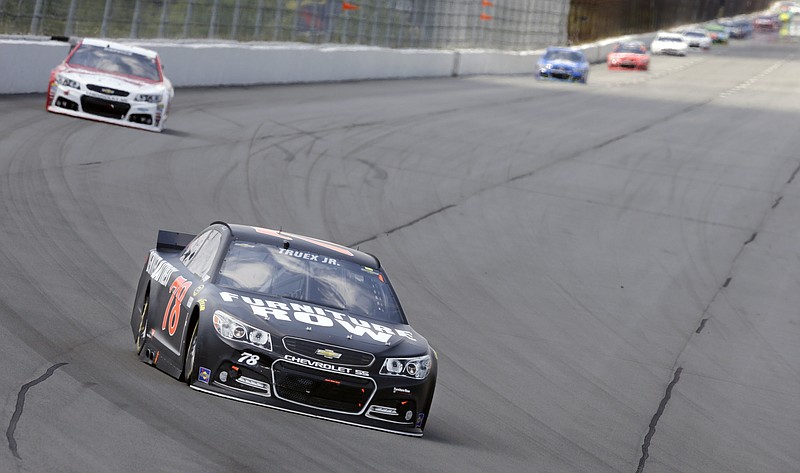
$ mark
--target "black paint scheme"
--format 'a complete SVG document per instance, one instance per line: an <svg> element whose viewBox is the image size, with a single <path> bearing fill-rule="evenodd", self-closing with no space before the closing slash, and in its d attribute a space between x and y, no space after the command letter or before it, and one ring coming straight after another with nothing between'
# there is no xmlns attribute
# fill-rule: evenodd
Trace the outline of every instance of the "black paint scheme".
<svg viewBox="0 0 800 473"><path fill-rule="evenodd" d="M437 355L424 338L414 331L408 324L379 261L372 255L317 239L263 228L216 222L197 235L159 231L157 247L150 251L138 284L130 325L140 360L186 382L194 389L233 399L345 423L412 436L421 436L428 418L437 377ZM252 281L259 281L261 256L271 264L270 287L257 289ZM343 275L359 285L354 292L343 288L338 300L330 295ZM258 256L258 261L236 258L241 252ZM311 298L312 289L326 295ZM287 285L304 289L289 291ZM311 268L304 274L298 267ZM275 274L292 274L290 279Z"/></svg>

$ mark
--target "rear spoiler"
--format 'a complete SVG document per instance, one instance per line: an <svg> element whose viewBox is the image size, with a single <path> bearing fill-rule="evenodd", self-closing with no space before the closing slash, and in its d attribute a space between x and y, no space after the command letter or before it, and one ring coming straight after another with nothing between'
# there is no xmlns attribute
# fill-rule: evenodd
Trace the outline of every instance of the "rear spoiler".
<svg viewBox="0 0 800 473"><path fill-rule="evenodd" d="M158 250L175 251L179 251L186 247L196 235L184 233L159 230L158 233L156 249Z"/></svg>

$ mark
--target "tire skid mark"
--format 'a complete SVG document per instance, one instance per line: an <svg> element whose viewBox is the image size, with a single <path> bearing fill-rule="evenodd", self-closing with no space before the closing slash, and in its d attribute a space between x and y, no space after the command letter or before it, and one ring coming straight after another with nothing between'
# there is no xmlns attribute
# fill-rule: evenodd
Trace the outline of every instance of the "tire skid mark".
<svg viewBox="0 0 800 473"><path fill-rule="evenodd" d="M23 412L26 395L29 389L43 382L53 375L56 370L69 363L62 362L49 367L46 372L39 377L23 385L18 393L15 410L9 423L6 433L9 447L14 457L20 460L22 459L18 451L18 446L14 436L16 428Z"/></svg>
<svg viewBox="0 0 800 473"><path fill-rule="evenodd" d="M787 184L791 184L793 182L797 175L800 171L800 164L798 164L798 165L792 173L788 181L787 180Z"/></svg>
<svg viewBox="0 0 800 473"><path fill-rule="evenodd" d="M701 333L709 319L707 318L703 318L700 323L700 324L696 330L695 333L697 334Z"/></svg>
<svg viewBox="0 0 800 473"><path fill-rule="evenodd" d="M664 412L672 394L672 390L679 380L683 367L679 367L675 370L672 381L667 386L664 397L662 399L656 412L653 416L650 422L648 431L641 446L642 452L636 472L637 473L642 473L644 470L646 462L649 457L649 448L656 429L657 424Z"/></svg>
<svg viewBox="0 0 800 473"><path fill-rule="evenodd" d="M587 148L580 150L554 160L528 172L510 177L503 181L485 187L452 203L430 212L409 222L395 227L389 230L363 239L349 246L359 245L376 239L382 235L388 235L397 231L411 226L430 217L455 207L468 200L484 193L504 186L513 182L531 177L551 167L580 157L587 153L599 150L612 144L648 130L653 127L695 110L706 105L713 100L711 99L689 105L656 120Z"/></svg>
<svg viewBox="0 0 800 473"><path fill-rule="evenodd" d="M723 288L727 288L731 281L732 281L732 277L728 277L725 281L722 286Z"/></svg>
<svg viewBox="0 0 800 473"><path fill-rule="evenodd" d="M389 235L395 232L411 226L432 216L443 212L452 208L456 207L456 204L450 204L419 217L416 219L391 229L378 235L373 236L346 246L355 247L361 244L377 239L381 235Z"/></svg>

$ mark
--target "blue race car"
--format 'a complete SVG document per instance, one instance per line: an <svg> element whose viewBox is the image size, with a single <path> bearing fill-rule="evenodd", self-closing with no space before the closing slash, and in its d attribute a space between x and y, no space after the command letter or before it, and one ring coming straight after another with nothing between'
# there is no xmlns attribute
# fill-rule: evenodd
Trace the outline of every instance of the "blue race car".
<svg viewBox="0 0 800 473"><path fill-rule="evenodd" d="M549 47L538 62L538 69L537 78L541 80L545 79L586 83L588 78L589 68L589 63L582 51L569 48L559 47Z"/></svg>

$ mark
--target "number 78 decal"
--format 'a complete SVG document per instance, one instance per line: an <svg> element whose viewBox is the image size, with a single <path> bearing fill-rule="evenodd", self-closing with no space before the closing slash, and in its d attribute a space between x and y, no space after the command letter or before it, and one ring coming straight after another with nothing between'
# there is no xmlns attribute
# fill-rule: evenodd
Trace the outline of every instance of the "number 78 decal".
<svg viewBox="0 0 800 473"><path fill-rule="evenodd" d="M247 352L243 352L237 361L240 363L244 363L250 366L255 366L258 362L260 358L259 355L253 354Z"/></svg>
<svg viewBox="0 0 800 473"><path fill-rule="evenodd" d="M177 329L180 316L181 305L186 293L193 283L182 276L178 276L171 285L169 291L171 295L166 308L162 324L162 330L168 330L169 335L173 336Z"/></svg>

